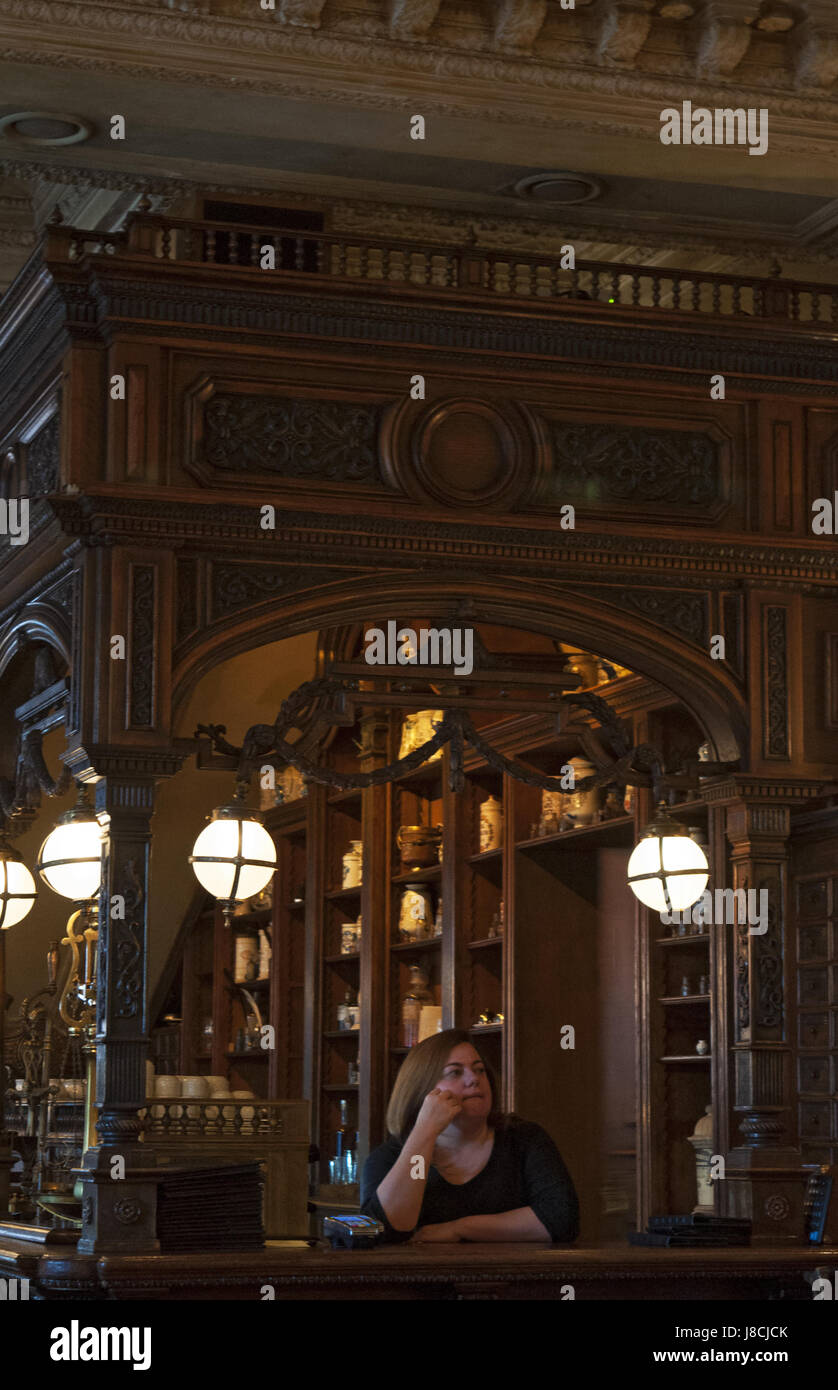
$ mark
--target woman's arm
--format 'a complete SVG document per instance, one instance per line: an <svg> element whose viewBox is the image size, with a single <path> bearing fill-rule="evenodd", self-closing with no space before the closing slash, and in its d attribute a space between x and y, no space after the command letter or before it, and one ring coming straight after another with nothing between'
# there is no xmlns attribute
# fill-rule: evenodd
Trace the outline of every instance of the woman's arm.
<svg viewBox="0 0 838 1390"><path fill-rule="evenodd" d="M390 1225L398 1232L411 1231L417 1226L434 1149L438 1136L462 1110L462 1103L449 1093L436 1088L425 1099L412 1129L398 1158L376 1189L376 1195Z"/></svg>
<svg viewBox="0 0 838 1390"><path fill-rule="evenodd" d="M551 1234L536 1215L531 1206L526 1206L495 1215L472 1215L461 1218L453 1223L460 1238L469 1241L551 1241Z"/></svg>

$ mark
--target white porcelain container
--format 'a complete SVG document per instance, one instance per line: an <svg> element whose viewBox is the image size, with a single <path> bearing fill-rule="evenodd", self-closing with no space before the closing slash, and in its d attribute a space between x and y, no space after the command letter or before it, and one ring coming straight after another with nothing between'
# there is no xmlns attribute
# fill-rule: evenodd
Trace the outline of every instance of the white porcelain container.
<svg viewBox="0 0 838 1390"><path fill-rule="evenodd" d="M600 787L594 787L587 791L575 791L566 794L564 803L566 811L574 817L575 826L591 825L595 820L600 803ZM577 757L569 761L574 770L576 785L584 779L595 774L596 768L590 761Z"/></svg>
<svg viewBox="0 0 838 1390"><path fill-rule="evenodd" d="M419 940L432 936L434 923L434 911L432 897L427 884L417 883L405 887L401 897L399 921L399 930L404 940Z"/></svg>
<svg viewBox="0 0 838 1390"><path fill-rule="evenodd" d="M362 840L352 840L350 844L350 849L344 854L342 864L342 888L352 888L360 886L362 882Z"/></svg>
<svg viewBox="0 0 838 1390"><path fill-rule="evenodd" d="M480 811L480 851L484 852L500 848L502 842L503 822L503 814L501 802L491 794L482 805Z"/></svg>

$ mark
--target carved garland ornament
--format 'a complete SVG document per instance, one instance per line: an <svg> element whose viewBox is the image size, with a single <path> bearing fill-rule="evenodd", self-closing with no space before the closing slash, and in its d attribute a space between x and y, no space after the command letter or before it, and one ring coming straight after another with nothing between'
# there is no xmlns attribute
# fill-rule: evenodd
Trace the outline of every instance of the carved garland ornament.
<svg viewBox="0 0 838 1390"><path fill-rule="evenodd" d="M284 400L266 396L217 394L210 399L204 411L204 460L213 468L240 473L272 473L289 478L314 478L330 481L378 481L378 466L376 445L379 407L324 400Z"/></svg>

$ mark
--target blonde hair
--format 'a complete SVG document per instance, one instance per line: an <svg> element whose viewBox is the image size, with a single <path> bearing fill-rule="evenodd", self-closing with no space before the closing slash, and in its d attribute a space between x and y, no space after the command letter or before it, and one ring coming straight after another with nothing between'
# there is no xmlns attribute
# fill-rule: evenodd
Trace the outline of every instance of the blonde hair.
<svg viewBox="0 0 838 1390"><path fill-rule="evenodd" d="M441 1074L452 1050L463 1042L471 1045L485 1068L491 1089L492 1105L486 1122L493 1128L502 1121L503 1116L499 1109L499 1090L495 1074L466 1030L448 1029L427 1038L412 1047L403 1061L395 1082L386 1113L386 1123L389 1132L404 1143L412 1129L425 1098L439 1082Z"/></svg>

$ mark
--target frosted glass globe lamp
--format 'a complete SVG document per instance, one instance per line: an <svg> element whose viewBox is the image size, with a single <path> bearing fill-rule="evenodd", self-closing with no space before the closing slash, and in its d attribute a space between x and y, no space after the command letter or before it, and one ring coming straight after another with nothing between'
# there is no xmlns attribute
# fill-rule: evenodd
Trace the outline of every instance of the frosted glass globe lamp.
<svg viewBox="0 0 838 1390"><path fill-rule="evenodd" d="M4 836L0 835L0 929L7 929L23 920L30 911L37 897L37 891L34 879L22 858L7 842Z"/></svg>
<svg viewBox="0 0 838 1390"><path fill-rule="evenodd" d="M276 869L276 849L258 814L239 801L214 809L207 825L197 837L189 861L201 885L225 907L225 915L229 920L234 904L253 897L265 888Z"/></svg>
<svg viewBox="0 0 838 1390"><path fill-rule="evenodd" d="M689 836L687 829L671 818L662 802L653 821L646 827L629 860L627 873L629 887L642 903L657 912L681 912L695 903L705 889L709 875L709 864L701 846Z"/></svg>
<svg viewBox="0 0 838 1390"><path fill-rule="evenodd" d="M42 843L38 856L37 868L41 877L55 892L77 903L86 902L98 893L101 881L102 829L90 807L84 804L81 795L79 804L62 815L54 828Z"/></svg>

